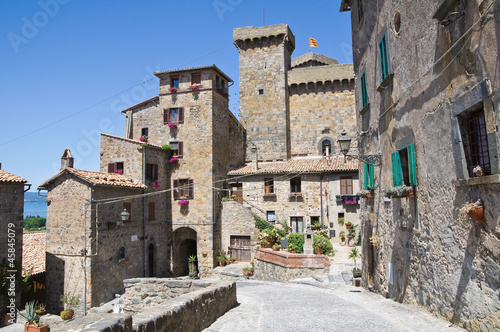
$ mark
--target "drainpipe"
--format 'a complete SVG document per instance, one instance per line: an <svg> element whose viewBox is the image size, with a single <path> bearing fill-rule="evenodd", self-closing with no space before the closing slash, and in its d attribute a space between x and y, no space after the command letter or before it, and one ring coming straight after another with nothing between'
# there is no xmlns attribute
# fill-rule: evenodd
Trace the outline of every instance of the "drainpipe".
<svg viewBox="0 0 500 332"><path fill-rule="evenodd" d="M143 277L146 277L146 232L145 203L145 197L142 197L142 202L143 226L142 224L143 232ZM146 147L143 147L142 166L143 166L142 175L143 184L147 183L146 182Z"/></svg>
<svg viewBox="0 0 500 332"><path fill-rule="evenodd" d="M324 173L320 172L320 204L321 216L321 220L322 230L324 225L323 220L323 193L322 184L323 174Z"/></svg>

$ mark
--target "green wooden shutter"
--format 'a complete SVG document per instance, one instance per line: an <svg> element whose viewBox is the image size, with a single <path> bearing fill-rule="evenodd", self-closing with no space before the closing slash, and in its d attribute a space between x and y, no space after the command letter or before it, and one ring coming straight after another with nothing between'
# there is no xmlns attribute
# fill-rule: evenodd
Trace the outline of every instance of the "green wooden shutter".
<svg viewBox="0 0 500 332"><path fill-rule="evenodd" d="M370 189L374 189L374 167L373 165L369 165L369 185ZM371 162L373 162L372 159Z"/></svg>
<svg viewBox="0 0 500 332"><path fill-rule="evenodd" d="M362 103L363 108L368 102L368 97L366 83L366 76L364 72L363 75L361 77L361 85Z"/></svg>
<svg viewBox="0 0 500 332"><path fill-rule="evenodd" d="M392 164L392 170L393 186L398 186L402 185L402 176L401 161L399 155L399 151L395 151L391 156Z"/></svg>
<svg viewBox="0 0 500 332"><path fill-rule="evenodd" d="M414 144L411 144L411 145L407 147L408 155L408 161L409 175L410 185L417 185L416 167L415 156L415 151Z"/></svg>

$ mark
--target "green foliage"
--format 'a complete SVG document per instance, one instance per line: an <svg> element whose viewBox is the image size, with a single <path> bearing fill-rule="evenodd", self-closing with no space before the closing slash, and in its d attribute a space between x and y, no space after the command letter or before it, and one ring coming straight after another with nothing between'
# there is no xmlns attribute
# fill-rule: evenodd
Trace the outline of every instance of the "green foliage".
<svg viewBox="0 0 500 332"><path fill-rule="evenodd" d="M323 249L323 254L328 255L332 252L333 252L333 246L329 239L323 235L315 234L314 237L313 249Z"/></svg>
<svg viewBox="0 0 500 332"><path fill-rule="evenodd" d="M348 231L348 236L351 240L352 239L356 236L356 229L358 225L351 225L351 227L347 229Z"/></svg>
<svg viewBox="0 0 500 332"><path fill-rule="evenodd" d="M171 146L167 144L166 145L162 145L162 149L164 150L168 150L167 151L171 150Z"/></svg>
<svg viewBox="0 0 500 332"><path fill-rule="evenodd" d="M361 228L358 233L357 239L356 242L356 246L361 246Z"/></svg>
<svg viewBox="0 0 500 332"><path fill-rule="evenodd" d="M352 259L354 263L355 269L356 267L356 261L360 256L360 254L357 248L355 247L353 248L352 248L349 254L349 259Z"/></svg>
<svg viewBox="0 0 500 332"><path fill-rule="evenodd" d="M23 226L25 231L32 231L45 230L46 228L46 218L41 217L37 216L27 216L24 220L23 222Z"/></svg>
<svg viewBox="0 0 500 332"><path fill-rule="evenodd" d="M345 238L345 231L341 231L339 234L340 239L341 238Z"/></svg>
<svg viewBox="0 0 500 332"><path fill-rule="evenodd" d="M40 316L36 313L37 301L30 301L32 302L27 302L25 306L25 314L22 314L18 309L17 311L20 316L24 319L26 320L26 325L36 326L40 326L39 323Z"/></svg>
<svg viewBox="0 0 500 332"><path fill-rule="evenodd" d="M299 253L303 253L304 238L304 234L300 233L292 233L288 235L287 240L287 247L292 247L292 249L295 248L296 252Z"/></svg>
<svg viewBox="0 0 500 332"><path fill-rule="evenodd" d="M279 222L285 232L285 238L291 231L291 229L289 225L288 224L287 219L284 219Z"/></svg>
<svg viewBox="0 0 500 332"><path fill-rule="evenodd" d="M268 229L274 229L275 227L266 221L262 219L257 216L254 217L255 221L255 227L259 229L259 231L262 231Z"/></svg>
<svg viewBox="0 0 500 332"><path fill-rule="evenodd" d="M197 258L197 256L195 255L191 255L190 257L189 255L188 262L196 262Z"/></svg>
<svg viewBox="0 0 500 332"><path fill-rule="evenodd" d="M60 296L60 302L62 303L65 308L73 308L78 305L80 301L80 297L78 296L71 295L67 293L65 293Z"/></svg>
<svg viewBox="0 0 500 332"><path fill-rule="evenodd" d="M319 222L314 222L313 225L313 227L318 228L318 229L321 228L321 223Z"/></svg>

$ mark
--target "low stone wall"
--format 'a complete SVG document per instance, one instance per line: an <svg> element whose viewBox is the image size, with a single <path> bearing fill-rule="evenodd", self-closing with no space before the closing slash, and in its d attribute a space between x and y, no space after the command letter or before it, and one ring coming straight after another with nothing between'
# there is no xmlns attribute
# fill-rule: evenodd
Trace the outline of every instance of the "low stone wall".
<svg viewBox="0 0 500 332"><path fill-rule="evenodd" d="M304 278L320 274L327 274L329 271L329 267L331 264L329 257L325 255L317 255L295 254L282 251L274 251L270 249L261 249L256 251L255 258L255 278L263 280L276 281L286 281L300 278Z"/></svg>
<svg viewBox="0 0 500 332"><path fill-rule="evenodd" d="M92 308L89 315L69 321L63 321L58 317L54 316L49 319L44 319L45 323L49 323L52 332L76 330L80 331L105 332L118 331L123 332L142 331L200 331L208 327L219 317L229 310L237 305L236 286L235 282L209 282L201 280L178 280L154 278L124 280L127 290L122 297L125 303L131 302L125 306L126 314L115 314L109 313L112 309L111 304L98 308ZM131 316L130 311L136 312Z"/></svg>

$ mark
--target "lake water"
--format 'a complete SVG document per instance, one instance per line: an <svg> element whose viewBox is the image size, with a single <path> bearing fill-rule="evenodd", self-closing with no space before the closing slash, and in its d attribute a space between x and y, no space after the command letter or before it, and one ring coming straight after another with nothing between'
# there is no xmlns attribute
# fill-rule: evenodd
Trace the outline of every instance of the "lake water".
<svg viewBox="0 0 500 332"><path fill-rule="evenodd" d="M47 209L45 199L47 197L40 196L35 192L25 192L24 211L24 217L31 216L38 216L46 218L47 213Z"/></svg>

